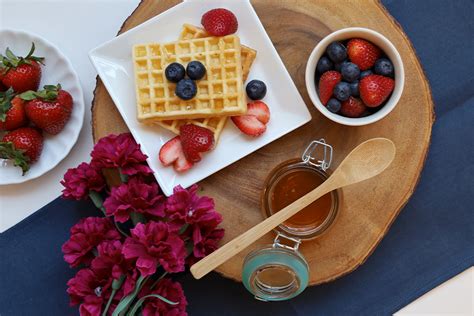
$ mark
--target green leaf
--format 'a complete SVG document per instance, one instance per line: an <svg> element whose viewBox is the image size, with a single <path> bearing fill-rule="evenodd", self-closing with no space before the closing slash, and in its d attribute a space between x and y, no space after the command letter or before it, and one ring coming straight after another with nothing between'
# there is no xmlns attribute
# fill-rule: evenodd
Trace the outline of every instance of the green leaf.
<svg viewBox="0 0 474 316"><path fill-rule="evenodd" d="M24 151L16 149L13 144L12 142L0 142L0 158L13 160L14 167L15 166L20 167L22 170L22 175L24 175L29 169L30 168L29 164L30 158L24 154Z"/></svg>
<svg viewBox="0 0 474 316"><path fill-rule="evenodd" d="M10 109L12 105L11 102L15 95L14 90L10 87L7 91L3 92L1 92L0 97L0 121L5 122L7 115L7 113Z"/></svg>
<svg viewBox="0 0 474 316"><path fill-rule="evenodd" d="M123 298L122 299L117 306L112 315L113 316L119 316L119 315L123 310L124 312L128 310L129 306L136 297L141 289L143 284L148 278L141 275L136 282L134 291L127 296Z"/></svg>
<svg viewBox="0 0 474 316"><path fill-rule="evenodd" d="M138 300L132 308L127 314L127 316L134 316L138 310L142 305L146 298L157 298L163 301L168 304L172 305L176 305L179 303L177 302L173 302L160 295L156 294L151 294L147 295Z"/></svg>
<svg viewBox="0 0 474 316"><path fill-rule="evenodd" d="M37 98L36 93L35 91L30 90L25 92L24 92L19 95L20 98L26 101L30 101Z"/></svg>

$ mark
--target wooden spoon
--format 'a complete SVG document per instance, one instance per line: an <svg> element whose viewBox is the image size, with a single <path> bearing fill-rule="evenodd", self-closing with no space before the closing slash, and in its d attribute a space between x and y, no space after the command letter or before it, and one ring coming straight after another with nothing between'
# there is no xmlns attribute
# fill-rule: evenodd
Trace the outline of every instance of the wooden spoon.
<svg viewBox="0 0 474 316"><path fill-rule="evenodd" d="M300 211L313 202L327 193L339 188L363 181L379 174L389 166L395 157L396 149L394 144L391 140L384 138L373 138L362 143L350 152L330 177L321 185L273 215L234 239L193 265L190 270L195 279L199 279L250 245L255 241Z"/></svg>

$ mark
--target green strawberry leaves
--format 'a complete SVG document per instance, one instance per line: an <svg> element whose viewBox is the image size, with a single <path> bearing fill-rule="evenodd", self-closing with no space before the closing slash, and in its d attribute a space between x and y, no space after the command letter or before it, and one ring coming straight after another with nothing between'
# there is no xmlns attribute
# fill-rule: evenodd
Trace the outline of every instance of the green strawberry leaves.
<svg viewBox="0 0 474 316"><path fill-rule="evenodd" d="M35 50L35 45L33 42L29 52L26 57L19 57L14 54L8 47L5 52L5 56L0 55L1 66L3 66L8 72L8 69L15 68L23 64L31 64L33 60L34 61L43 64L44 58L45 57L41 57L33 56L33 54Z"/></svg>
<svg viewBox="0 0 474 316"><path fill-rule="evenodd" d="M8 90L4 92L0 92L0 119L1 123L6 121L7 113L11 107L11 102L15 95L13 88L9 88Z"/></svg>
<svg viewBox="0 0 474 316"><path fill-rule="evenodd" d="M31 90L24 92L19 95L22 100L29 101L39 98L46 101L53 101L57 99L58 93L60 89L61 91L61 86L62 85L59 84L55 85L44 85L43 90L35 91Z"/></svg>
<svg viewBox="0 0 474 316"><path fill-rule="evenodd" d="M30 160L28 156L24 154L24 151L16 149L13 144L12 142L0 142L0 158L5 159L9 159L13 161L14 166L20 167L22 170L22 175L26 175L24 174L30 169L30 165L29 164Z"/></svg>

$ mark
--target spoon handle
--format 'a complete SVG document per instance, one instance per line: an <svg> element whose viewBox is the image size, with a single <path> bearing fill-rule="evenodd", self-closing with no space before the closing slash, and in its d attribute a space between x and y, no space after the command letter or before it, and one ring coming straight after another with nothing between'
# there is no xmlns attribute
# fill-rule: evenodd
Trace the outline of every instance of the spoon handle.
<svg viewBox="0 0 474 316"><path fill-rule="evenodd" d="M333 190L332 182L329 177L324 183L302 197L263 221L239 236L235 238L209 255L193 265L190 270L193 276L197 279L201 278L229 259L234 256L264 235L276 227L325 194Z"/></svg>

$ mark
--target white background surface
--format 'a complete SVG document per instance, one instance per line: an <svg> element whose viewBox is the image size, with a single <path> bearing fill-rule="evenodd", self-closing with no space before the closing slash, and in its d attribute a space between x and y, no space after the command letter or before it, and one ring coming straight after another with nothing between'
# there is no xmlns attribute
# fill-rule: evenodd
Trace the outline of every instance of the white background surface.
<svg viewBox="0 0 474 316"><path fill-rule="evenodd" d="M60 195L61 187L59 182L67 169L89 159L89 153L92 147L90 119L90 105L92 100L96 74L87 57L87 52L101 43L115 36L126 17L130 15L139 2L138 0L0 0L0 28L9 28L20 29L38 34L55 44L71 61L80 78L85 95L86 112L85 123L78 142L67 159L50 172L38 179L23 184L7 186L0 186L0 232L3 232ZM474 268L471 268L429 292L397 313L397 315L474 315Z"/></svg>

